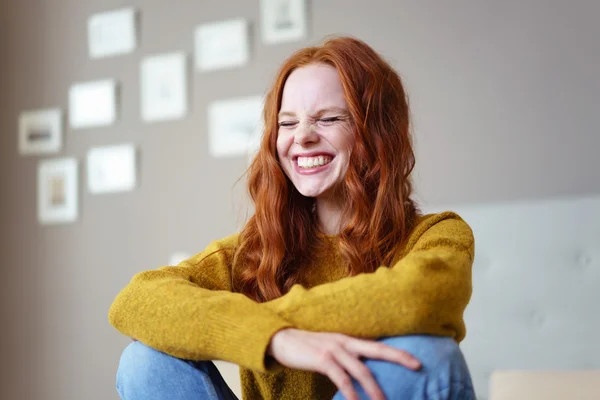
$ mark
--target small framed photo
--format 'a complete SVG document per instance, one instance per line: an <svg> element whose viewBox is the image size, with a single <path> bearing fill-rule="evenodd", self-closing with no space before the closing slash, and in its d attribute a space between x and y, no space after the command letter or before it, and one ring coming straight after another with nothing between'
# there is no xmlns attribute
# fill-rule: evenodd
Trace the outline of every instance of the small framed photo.
<svg viewBox="0 0 600 400"><path fill-rule="evenodd" d="M88 19L88 49L90 58L96 59L125 54L130 53L136 48L137 43L136 10L132 8L126 8L95 14Z"/></svg>
<svg viewBox="0 0 600 400"><path fill-rule="evenodd" d="M248 63L250 56L249 33L249 25L247 20L243 19L235 19L225 21L201 25L196 28L195 37L195 64L197 69L201 71L208 71L229 68L239 67Z"/></svg>
<svg viewBox="0 0 600 400"><path fill-rule="evenodd" d="M117 84L115 80L110 79L74 84L69 91L69 116L70 126L74 129L80 129L107 126L115 123L117 114Z"/></svg>
<svg viewBox="0 0 600 400"><path fill-rule="evenodd" d="M89 192L94 194L105 193L123 192L133 190L136 185L136 150L134 144L123 144L119 145L92 148L88 151L87 158L87 182Z"/></svg>
<svg viewBox="0 0 600 400"><path fill-rule="evenodd" d="M306 0L261 0L260 4L261 18L261 29L263 42L267 44L275 44L301 40L307 37L307 7Z"/></svg>
<svg viewBox="0 0 600 400"><path fill-rule="evenodd" d="M263 96L252 96L212 102L208 110L209 151L213 157L230 157L249 156L259 147L263 129L262 115L264 100Z"/></svg>
<svg viewBox="0 0 600 400"><path fill-rule="evenodd" d="M142 120L146 122L152 122L179 119L184 117L187 113L188 105L187 82L187 58L185 52L172 53L152 56L143 60L140 67L141 109Z"/></svg>
<svg viewBox="0 0 600 400"><path fill-rule="evenodd" d="M38 219L41 224L51 224L70 223L76 221L78 217L78 173L77 162L75 158L61 158L41 161L38 166Z"/></svg>
<svg viewBox="0 0 600 400"><path fill-rule="evenodd" d="M189 253L181 251L178 251L173 253L169 256L168 263L167 265L172 266L176 266L180 263L192 257L193 255Z"/></svg>
<svg viewBox="0 0 600 400"><path fill-rule="evenodd" d="M42 110L35 110L23 112L20 116L19 121L19 153L23 155L39 154L56 153L60 151L62 147L63 126L62 121L62 113L60 109L44 109Z"/></svg>

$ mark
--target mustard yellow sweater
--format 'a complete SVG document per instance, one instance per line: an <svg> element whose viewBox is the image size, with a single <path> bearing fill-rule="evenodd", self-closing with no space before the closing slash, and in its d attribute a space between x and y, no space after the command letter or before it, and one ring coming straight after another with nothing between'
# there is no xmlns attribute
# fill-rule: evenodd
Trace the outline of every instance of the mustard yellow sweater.
<svg viewBox="0 0 600 400"><path fill-rule="evenodd" d="M326 245L319 264L307 271L303 282L279 299L260 304L241 294L231 292L231 262L237 239L236 235L212 243L204 251L174 267L166 267L137 274L116 298L109 311L109 322L123 334L137 339L151 347L179 358L194 360L225 360L239 365L244 399L327 399L334 395L336 388L326 377L315 373L293 370L268 363L265 354L271 338L277 331L289 327L312 331L333 332L365 338L375 338L419 333L450 336L459 342L466 336L463 314L471 295L471 270L474 253L474 238L468 225L454 213L447 212L420 218L406 245L398 250L398 261L393 265L379 267L376 272L344 278L344 267L339 256L335 237L325 237Z"/></svg>

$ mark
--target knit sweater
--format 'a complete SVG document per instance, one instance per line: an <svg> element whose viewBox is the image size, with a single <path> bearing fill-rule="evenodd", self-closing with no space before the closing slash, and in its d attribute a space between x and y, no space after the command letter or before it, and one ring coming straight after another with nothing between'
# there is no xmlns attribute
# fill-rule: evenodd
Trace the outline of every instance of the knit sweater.
<svg viewBox="0 0 600 400"><path fill-rule="evenodd" d="M346 269L340 257L335 236L323 237L324 245L317 264L312 264L303 276L302 281L280 298L260 304L241 294L232 292L231 265L238 237L234 235L212 243L202 252L176 266L141 272L118 294L109 311L109 321L120 332L158 350L178 358L193 360L225 360L239 365L244 399L328 399L335 394L336 388L327 377L316 373L289 369L269 361L266 351L272 337L279 330L290 327L309 331L334 332L369 339L410 334L428 334L450 336L460 343L466 332L462 316L471 296L471 271L474 254L474 239L470 227L455 213L447 212L420 217L404 246L399 246L396 261L392 265L379 267L375 272L346 277Z"/></svg>

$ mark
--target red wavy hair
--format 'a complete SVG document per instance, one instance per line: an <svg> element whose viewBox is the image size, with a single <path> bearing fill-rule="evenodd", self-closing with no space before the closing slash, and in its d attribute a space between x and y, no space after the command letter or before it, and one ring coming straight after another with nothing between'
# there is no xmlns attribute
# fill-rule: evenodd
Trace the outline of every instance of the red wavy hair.
<svg viewBox="0 0 600 400"><path fill-rule="evenodd" d="M242 230L234 257L234 289L262 303L282 296L300 279L300 267L309 263L318 245L318 221L313 212L314 199L302 196L285 174L278 161L276 142L278 131L278 118L284 85L293 70L312 63L323 63L333 66L339 73L356 138L342 190L344 204L343 219L346 223L339 235L340 253L348 268L348 275L372 272L380 265L389 265L397 254L398 246L404 242L412 229L417 213L416 205L411 199L412 185L409 177L414 167L415 160L411 142L408 101L400 78L393 68L365 43L354 38L342 37L328 40L321 46L301 49L284 62L271 89L266 96L263 115L265 129L260 148L248 171L248 189L256 211Z"/></svg>

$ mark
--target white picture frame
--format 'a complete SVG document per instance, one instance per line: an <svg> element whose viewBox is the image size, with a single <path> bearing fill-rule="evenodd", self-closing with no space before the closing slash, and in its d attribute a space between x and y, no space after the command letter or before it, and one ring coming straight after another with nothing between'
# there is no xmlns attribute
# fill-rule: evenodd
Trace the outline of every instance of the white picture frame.
<svg viewBox="0 0 600 400"><path fill-rule="evenodd" d="M246 156L247 157L258 149L264 126L262 117L264 102L264 96L250 96L216 101L209 104L208 111L209 151L212 156L217 158Z"/></svg>
<svg viewBox="0 0 600 400"><path fill-rule="evenodd" d="M144 122L154 122L181 119L188 113L188 80L187 55L183 52L172 52L174 53L161 54L148 57L142 60L140 67L140 79L141 117Z"/></svg>
<svg viewBox="0 0 600 400"><path fill-rule="evenodd" d="M134 144L123 144L92 148L88 150L87 157L87 183L88 191L93 194L124 192L131 191L136 187L137 166L136 163L136 149Z"/></svg>
<svg viewBox="0 0 600 400"><path fill-rule="evenodd" d="M210 71L222 69L241 67L247 64L250 58L249 25L248 20L240 18L207 24L203 24L198 26L195 31L195 66L198 71Z"/></svg>
<svg viewBox="0 0 600 400"><path fill-rule="evenodd" d="M261 30L262 39L265 44L276 44L301 40L307 38L307 5L306 0L260 0Z"/></svg>
<svg viewBox="0 0 600 400"><path fill-rule="evenodd" d="M133 52L137 46L137 11L133 8L124 8L91 15L88 19L88 51L90 59L97 59L126 54Z"/></svg>
<svg viewBox="0 0 600 400"><path fill-rule="evenodd" d="M72 85L69 90L69 123L71 128L76 129L80 129L109 126L115 123L117 118L117 84L116 80L110 79L101 80L77 83Z"/></svg>
<svg viewBox="0 0 600 400"><path fill-rule="evenodd" d="M57 153L62 149L63 135L63 114L61 110L57 108L44 109L25 111L20 114L19 119L19 127L18 150L21 155L46 154Z"/></svg>
<svg viewBox="0 0 600 400"><path fill-rule="evenodd" d="M183 251L177 251L170 254L168 261L168 266L176 266L182 262L192 257L193 255L187 252Z"/></svg>
<svg viewBox="0 0 600 400"><path fill-rule="evenodd" d="M76 158L60 158L40 161L38 165L38 220L41 225L71 223L76 221L78 217L78 167Z"/></svg>

